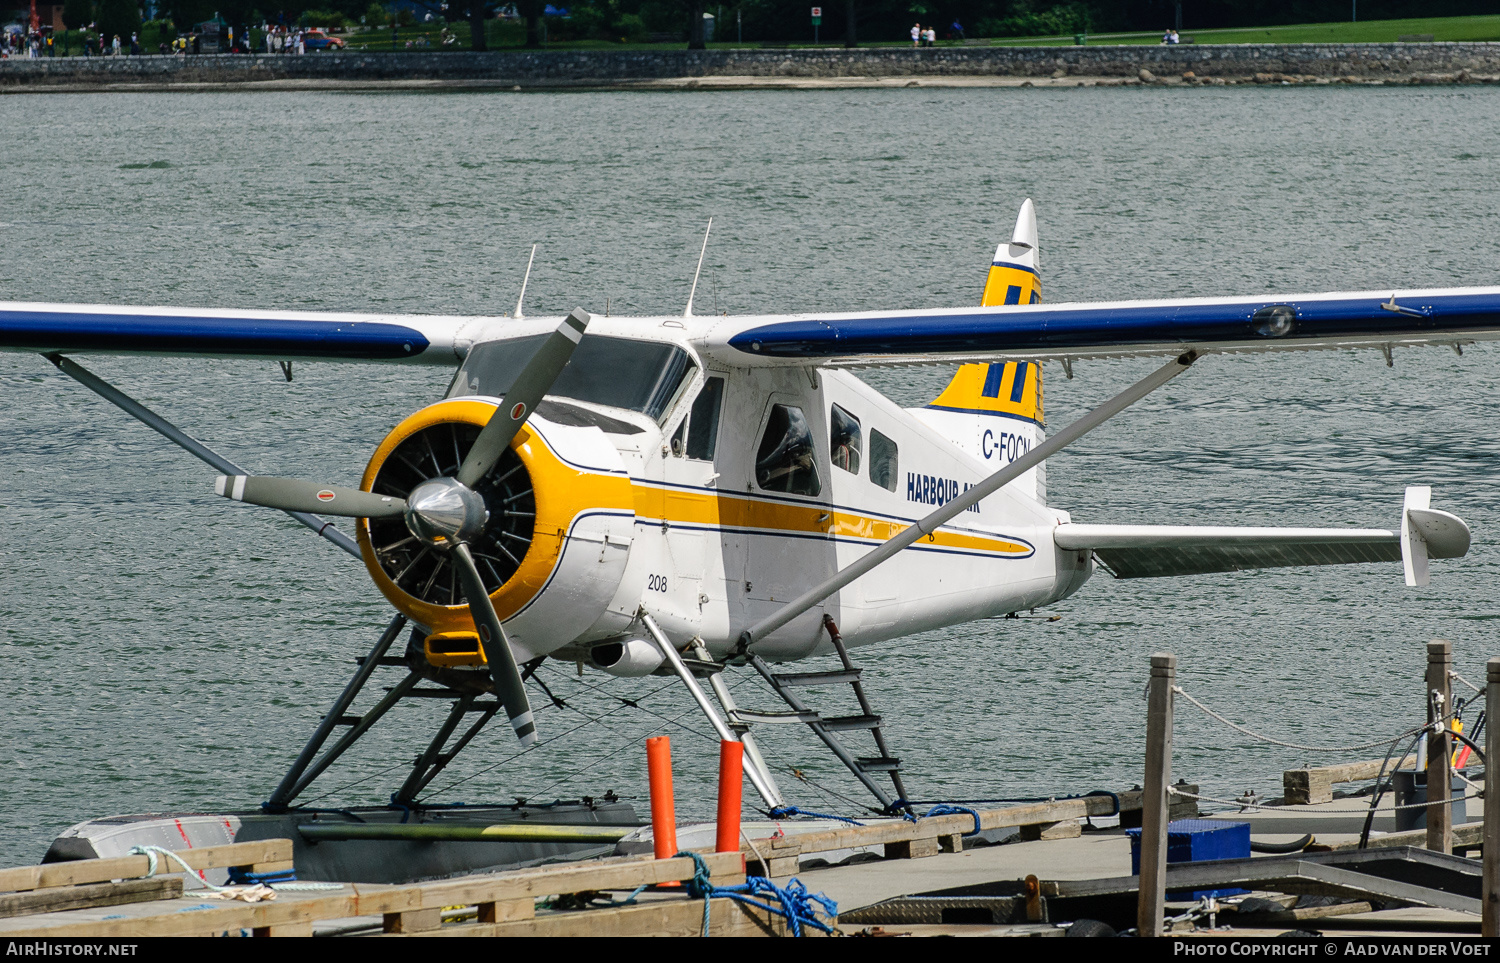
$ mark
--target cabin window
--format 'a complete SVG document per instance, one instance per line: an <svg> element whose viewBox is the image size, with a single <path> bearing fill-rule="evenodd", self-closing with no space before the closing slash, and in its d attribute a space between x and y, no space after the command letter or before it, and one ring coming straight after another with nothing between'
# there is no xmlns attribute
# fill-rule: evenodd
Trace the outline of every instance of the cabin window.
<svg viewBox="0 0 1500 963"><path fill-rule="evenodd" d="M859 474L861 465L862 441L861 425L859 419L838 405L832 405L830 415L830 452L832 464L850 473Z"/></svg>
<svg viewBox="0 0 1500 963"><path fill-rule="evenodd" d="M686 452L688 458L713 461L715 454L721 407L726 379L719 377L708 377L693 404L689 418Z"/></svg>
<svg viewBox="0 0 1500 963"><path fill-rule="evenodd" d="M870 434L869 461L870 480L881 487L891 491L896 491L898 472L898 451L896 443L872 427Z"/></svg>
<svg viewBox="0 0 1500 963"><path fill-rule="evenodd" d="M596 335L585 335L547 395L639 412L659 421L693 373L693 365L687 353L676 345ZM473 345L448 391L447 397L482 395L503 398L521 372L550 334L538 335Z"/></svg>
<svg viewBox="0 0 1500 963"><path fill-rule="evenodd" d="M757 454L755 467L756 483L762 490L813 496L820 494L821 486L815 463L813 436L802 409L792 406L776 404L772 408Z"/></svg>

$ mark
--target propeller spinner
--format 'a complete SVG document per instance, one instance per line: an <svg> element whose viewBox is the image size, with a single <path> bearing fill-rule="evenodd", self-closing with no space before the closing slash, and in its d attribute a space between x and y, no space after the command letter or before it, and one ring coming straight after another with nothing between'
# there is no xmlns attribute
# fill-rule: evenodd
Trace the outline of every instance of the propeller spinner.
<svg viewBox="0 0 1500 963"><path fill-rule="evenodd" d="M420 483L403 499L359 490L267 476L218 476L215 493L232 499L271 508L357 518L402 518L413 536L432 547L449 553L461 582L498 697L520 742L529 746L537 737L529 701L510 643L477 568L469 546L484 530L489 515L482 497L474 490L497 463L567 364L591 319L580 307L565 318L526 365L476 439L454 477L436 477Z"/></svg>

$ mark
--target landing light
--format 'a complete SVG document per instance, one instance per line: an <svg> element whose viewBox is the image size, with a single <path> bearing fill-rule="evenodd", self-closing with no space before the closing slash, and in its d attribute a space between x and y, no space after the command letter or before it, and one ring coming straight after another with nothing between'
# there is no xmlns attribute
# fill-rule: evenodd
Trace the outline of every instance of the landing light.
<svg viewBox="0 0 1500 963"><path fill-rule="evenodd" d="M1297 313L1295 307L1288 305L1269 305L1255 311L1251 319L1253 331L1263 337L1282 337L1292 332L1296 327Z"/></svg>

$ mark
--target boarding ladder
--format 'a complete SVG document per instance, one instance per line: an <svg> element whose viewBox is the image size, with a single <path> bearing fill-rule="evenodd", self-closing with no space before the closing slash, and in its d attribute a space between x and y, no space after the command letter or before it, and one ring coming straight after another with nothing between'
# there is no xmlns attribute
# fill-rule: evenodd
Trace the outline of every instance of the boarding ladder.
<svg viewBox="0 0 1500 963"><path fill-rule="evenodd" d="M778 672L756 654L749 654L747 660L792 711L788 712L760 712L736 708L728 713L730 726L743 734L752 724L806 724L877 799L886 813L905 808L907 796L900 771L901 760L891 754L881 727L882 717L874 713L861 684L862 669L853 664L833 618L825 614L822 622L844 668L830 671ZM809 707L795 692L801 687L849 684L861 711L856 715L828 717ZM878 753L874 756L855 756L844 744L839 733L867 730L872 736ZM877 773L889 774L896 796L893 800L875 780Z"/></svg>

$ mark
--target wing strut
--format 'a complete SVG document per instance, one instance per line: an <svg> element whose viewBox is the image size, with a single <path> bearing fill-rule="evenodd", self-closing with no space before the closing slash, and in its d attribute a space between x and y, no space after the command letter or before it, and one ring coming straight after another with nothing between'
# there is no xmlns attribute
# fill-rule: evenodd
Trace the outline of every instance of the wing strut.
<svg viewBox="0 0 1500 963"><path fill-rule="evenodd" d="M70 359L55 352L44 356L61 371L201 460L227 475L246 476L248 472L201 443L158 414L141 404ZM286 510L286 514L356 558L361 557L357 543L348 535L320 516L302 511Z"/></svg>
<svg viewBox="0 0 1500 963"><path fill-rule="evenodd" d="M1197 352L1189 350L1074 422L1023 456L874 549L765 618L746 629L737 642L735 654L742 654L753 644L780 628L977 503L1121 412L1186 370L1198 357Z"/></svg>

